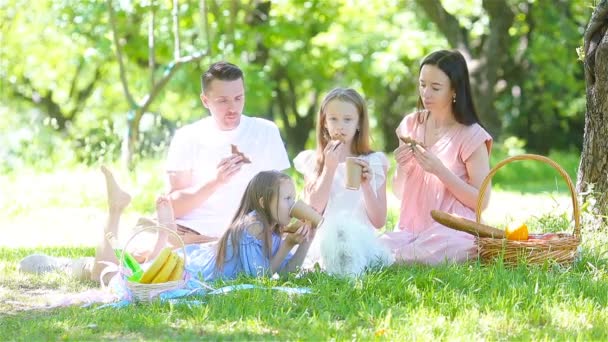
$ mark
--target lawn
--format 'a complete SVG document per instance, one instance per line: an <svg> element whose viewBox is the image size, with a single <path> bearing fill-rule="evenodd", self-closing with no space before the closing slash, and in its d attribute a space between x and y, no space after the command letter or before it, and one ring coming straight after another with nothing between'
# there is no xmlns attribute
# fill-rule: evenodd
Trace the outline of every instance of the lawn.
<svg viewBox="0 0 608 342"><path fill-rule="evenodd" d="M605 227L584 226L581 260L571 267L559 267L555 265L506 267L499 262L488 265L473 261L463 265L423 266L397 266L371 272L356 280L339 279L317 272L280 279L238 279L228 284L248 283L260 285L262 289L240 291L224 295L203 297L204 304L194 305L159 303L131 305L121 309L102 309L73 307L49 310L33 309L69 293L77 293L96 286L92 283L71 281L62 274L35 276L20 274L15 267L22 257L37 251L64 256L92 255L104 222L104 186L98 169L81 167L44 174L29 171L0 176L0 213L0 313L0 340L89 340L93 339L152 340L237 339L308 340L371 340L449 339L464 340L604 340L608 339L608 293ZM485 220L498 226L514 218L529 218L534 231L572 229L568 226L571 209L567 189L557 173L525 164L521 166L508 167L496 177L491 204L483 215ZM149 176L160 173L160 163L150 161L143 164L131 175L119 172L119 178L130 189L140 189L123 222L123 227L130 227L139 215L151 215L154 195L163 189L163 180ZM276 285L311 288L312 294L290 295L268 289ZM576 159L568 155L555 157L571 174L576 171ZM388 228L394 226L398 201L391 197ZM126 238L131 233L125 228L121 237Z"/></svg>

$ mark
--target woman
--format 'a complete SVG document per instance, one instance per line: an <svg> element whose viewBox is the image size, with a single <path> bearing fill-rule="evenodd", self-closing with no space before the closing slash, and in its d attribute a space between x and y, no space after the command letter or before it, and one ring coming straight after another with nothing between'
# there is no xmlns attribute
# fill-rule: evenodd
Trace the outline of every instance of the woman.
<svg viewBox="0 0 608 342"><path fill-rule="evenodd" d="M436 264L444 262L461 262L477 255L473 236L441 225L431 218L430 211L434 209L461 216L470 219L474 219L480 185L489 172L489 156L493 140L480 124L472 99L467 65L463 56L457 51L440 50L432 53L423 60L420 69L418 111L405 116L396 131L402 141L395 151L397 166L393 182L393 192L401 201L401 206L398 230L384 235L381 240L394 252L397 262L417 262L427 264Z"/></svg>

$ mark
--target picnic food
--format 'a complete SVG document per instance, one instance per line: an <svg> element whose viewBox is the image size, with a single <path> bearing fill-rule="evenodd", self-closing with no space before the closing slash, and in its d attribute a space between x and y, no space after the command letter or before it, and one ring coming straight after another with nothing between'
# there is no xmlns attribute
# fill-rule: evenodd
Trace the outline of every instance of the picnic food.
<svg viewBox="0 0 608 342"><path fill-rule="evenodd" d="M505 238L505 232L499 229L457 216L449 213L436 210L432 210L431 213L432 218L439 223L445 226L477 236L482 237Z"/></svg>
<svg viewBox="0 0 608 342"><path fill-rule="evenodd" d="M140 282L145 284L160 283L181 279L184 267L184 263L183 259L173 252L170 247L165 247L156 258L148 270L146 270L141 278Z"/></svg>
<svg viewBox="0 0 608 342"><path fill-rule="evenodd" d="M184 270L184 259L178 256L178 260L176 265L169 277L170 280L178 280L182 279L183 274Z"/></svg>
<svg viewBox="0 0 608 342"><path fill-rule="evenodd" d="M332 137L332 140L336 140L341 142L342 143L346 142L345 141L345 136L341 134L337 134Z"/></svg>
<svg viewBox="0 0 608 342"><path fill-rule="evenodd" d="M247 157L243 154L245 153L239 151L237 146L233 144L231 144L231 153L234 154L241 156L242 158L243 163L251 163L251 160Z"/></svg>
<svg viewBox="0 0 608 342"><path fill-rule="evenodd" d="M505 230L505 233L508 240L514 240L523 241L528 240L529 235L527 226L524 222L520 224L515 224L507 226Z"/></svg>
<svg viewBox="0 0 608 342"><path fill-rule="evenodd" d="M406 144L408 144L412 147L414 147L417 145L424 147L424 145L420 142L408 136L403 136L399 135L399 139Z"/></svg>
<svg viewBox="0 0 608 342"><path fill-rule="evenodd" d="M171 280L170 277L177 264L179 257L174 253L170 253L170 254L165 263L158 272L152 280L151 283L163 283Z"/></svg>

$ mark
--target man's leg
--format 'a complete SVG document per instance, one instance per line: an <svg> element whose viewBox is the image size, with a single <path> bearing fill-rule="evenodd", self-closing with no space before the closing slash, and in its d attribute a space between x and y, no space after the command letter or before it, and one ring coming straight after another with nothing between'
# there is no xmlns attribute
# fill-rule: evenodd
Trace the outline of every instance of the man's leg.
<svg viewBox="0 0 608 342"><path fill-rule="evenodd" d="M203 235L189 228L177 225L177 233L181 238L185 245L192 244L199 244L211 242L219 240L217 239L219 238ZM181 247L181 245L173 235L169 239L169 243L176 247Z"/></svg>

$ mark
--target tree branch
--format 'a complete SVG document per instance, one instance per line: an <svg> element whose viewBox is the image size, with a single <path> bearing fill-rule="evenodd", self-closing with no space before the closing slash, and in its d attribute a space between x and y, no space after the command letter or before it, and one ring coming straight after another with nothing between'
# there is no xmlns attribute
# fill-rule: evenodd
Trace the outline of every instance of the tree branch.
<svg viewBox="0 0 608 342"><path fill-rule="evenodd" d="M489 25L490 27L490 33L488 39L484 45L483 50L485 68L487 84L485 86L490 87L494 87L497 77L497 69L501 66L504 59L509 56L510 36L507 30L512 26L515 15L505 0L484 0L482 4L483 8L487 12L490 19Z"/></svg>
<svg viewBox="0 0 608 342"><path fill-rule="evenodd" d="M291 109L295 117L299 117L299 114L297 106L297 96L294 82L293 81L289 76L290 75L286 75L286 79L288 84L290 99L289 98L290 102Z"/></svg>
<svg viewBox="0 0 608 342"><path fill-rule="evenodd" d="M199 12L202 20L201 21L203 26L202 29L205 32L202 32L205 38L207 46L207 50L212 54L212 49L210 29L208 17L208 13L207 2L204 0L200 0L199 5Z"/></svg>
<svg viewBox="0 0 608 342"><path fill-rule="evenodd" d="M150 72L150 86L153 87L155 82L155 73L154 75L156 61L155 60L155 38L154 34L155 22L155 2L152 2L150 6L150 16L148 24L148 49L149 53L148 64Z"/></svg>
<svg viewBox="0 0 608 342"><path fill-rule="evenodd" d="M68 119L71 121L75 119L76 115L82 110L88 99L91 95L94 89L95 85L101 76L101 67L97 67L93 76L91 80L88 85L79 91L78 92L75 100L75 104L74 108L70 111Z"/></svg>
<svg viewBox="0 0 608 342"><path fill-rule="evenodd" d="M45 95L41 95L41 93L35 89L30 79L25 76L22 83L30 87L31 95L25 94L16 87L14 85L12 91L15 96L32 103L52 119L54 119L57 125L56 129L59 131L64 132L66 127L67 120L65 115L62 111L60 106L53 100L53 90L48 90Z"/></svg>
<svg viewBox="0 0 608 342"><path fill-rule="evenodd" d="M136 108L137 104L129 90L125 68L123 59L122 50L119 42L116 21L115 14L112 3L112 0L106 0L109 12L111 29L112 29L113 40L115 45L117 58L119 63L119 70L122 87L128 102L131 108Z"/></svg>
<svg viewBox="0 0 608 342"><path fill-rule="evenodd" d="M285 102L284 94L281 88L281 74L280 76L281 71L279 67L275 76L276 87L275 88L277 95L277 102L279 106L279 113L282 120L284 124L284 130L289 131L292 129L289 125L289 119L287 113L287 107Z"/></svg>
<svg viewBox="0 0 608 342"><path fill-rule="evenodd" d="M72 80L68 97L71 98L76 90L76 86L78 78L84 67L85 62L84 64L83 58L79 58L79 62L76 71Z"/></svg>
<svg viewBox="0 0 608 342"><path fill-rule="evenodd" d="M180 48L179 25L179 0L173 0L172 18L173 22L174 47L174 60L178 60L180 57Z"/></svg>
<svg viewBox="0 0 608 342"><path fill-rule="evenodd" d="M424 11L432 22L436 25L439 30L447 39L451 46L460 50L469 53L469 45L468 38L464 33L456 17L447 12L442 5L440 0L416 0L416 2Z"/></svg>
<svg viewBox="0 0 608 342"><path fill-rule="evenodd" d="M154 99L166 84L170 80L173 75L182 65L201 60L201 59L207 55L206 51L205 53L200 53L179 58L179 59L172 62L169 65L166 69L161 79L158 80L158 81L147 95L142 100L141 108L142 113L146 111Z"/></svg>

